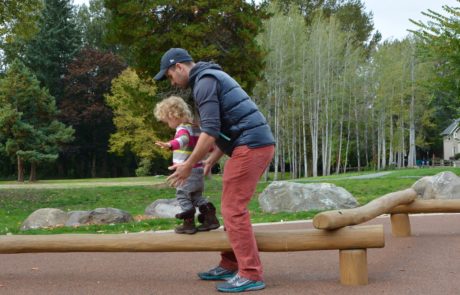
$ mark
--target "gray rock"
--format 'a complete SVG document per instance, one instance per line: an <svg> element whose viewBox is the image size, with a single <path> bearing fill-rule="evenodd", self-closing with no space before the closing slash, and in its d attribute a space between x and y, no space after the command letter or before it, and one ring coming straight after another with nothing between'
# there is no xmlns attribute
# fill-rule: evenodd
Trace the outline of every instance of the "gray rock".
<svg viewBox="0 0 460 295"><path fill-rule="evenodd" d="M64 226L75 226L95 224L109 224L130 222L134 220L132 216L128 212L114 208L100 208L90 211L72 211L67 213L59 209L51 208L43 208L35 211L24 221L20 229L23 230Z"/></svg>
<svg viewBox="0 0 460 295"><path fill-rule="evenodd" d="M85 224L105 224L122 223L129 222L133 221L133 217L127 212L119 209L113 208L97 208L94 210L90 211L88 220Z"/></svg>
<svg viewBox="0 0 460 295"><path fill-rule="evenodd" d="M145 215L153 217L164 218L175 218L175 214L182 212L182 210L177 200L175 199L158 199L151 203L145 210Z"/></svg>
<svg viewBox="0 0 460 295"><path fill-rule="evenodd" d="M35 211L27 217L21 226L19 230L25 230L43 228L64 226L68 218L67 213L59 209L51 208L42 208Z"/></svg>
<svg viewBox="0 0 460 295"><path fill-rule="evenodd" d="M422 178L413 184L412 187L417 193L417 198L422 199L460 199L460 177L453 173L449 171L445 171L437 174L433 176L427 176Z"/></svg>
<svg viewBox="0 0 460 295"><path fill-rule="evenodd" d="M323 210L340 209L353 208L359 205L356 199L347 191L343 187L338 187L333 184L325 183L304 184L282 181L274 181L259 195L259 203L262 210L266 212L296 212L314 210Z"/></svg>
<svg viewBox="0 0 460 295"><path fill-rule="evenodd" d="M72 227L79 226L83 224L89 224L91 211L72 211L68 212L68 219L64 226L67 226Z"/></svg>

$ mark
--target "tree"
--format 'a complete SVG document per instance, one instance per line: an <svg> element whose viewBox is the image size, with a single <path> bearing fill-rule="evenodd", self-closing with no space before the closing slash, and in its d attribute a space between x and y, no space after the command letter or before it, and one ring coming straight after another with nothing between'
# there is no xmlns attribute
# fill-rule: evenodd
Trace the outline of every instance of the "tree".
<svg viewBox="0 0 460 295"><path fill-rule="evenodd" d="M163 123L156 121L153 115L152 111L158 101L156 94L157 88L152 78L143 81L132 68L128 68L119 75L112 83L111 94L106 96L107 103L112 107L114 114L114 121L117 131L110 136L110 151L120 154L131 151L140 159L140 166L152 166L153 172L166 172L160 167L164 167L165 160L169 158L170 154L159 148L155 144L155 142L171 136L171 130ZM160 163L160 165L151 165L152 162Z"/></svg>
<svg viewBox="0 0 460 295"><path fill-rule="evenodd" d="M42 1L30 0L24 0L22 1L1 1L0 8L0 49L3 50L4 58L0 59L0 67L4 67L18 57L18 53L21 52L24 42L28 40L38 32L38 26L37 22L43 5Z"/></svg>
<svg viewBox="0 0 460 295"><path fill-rule="evenodd" d="M45 0L44 5L38 25L40 30L28 43L25 50L24 62L38 78L42 86L46 87L59 103L64 90L62 86L62 78L67 72L67 67L81 47L81 35L77 28L75 21L74 12L69 0Z"/></svg>
<svg viewBox="0 0 460 295"><path fill-rule="evenodd" d="M318 176L318 168L322 168L323 175L328 175L334 162L338 171L342 164L347 165L347 157L351 152L350 144L354 136L357 143L359 134L351 135L352 118L356 116L353 107L359 112L358 102L352 99L363 95L358 75L364 61L362 50L353 42L352 33L342 31L340 24L334 16L325 19L319 14L310 27L306 27L304 18L294 6L286 15L271 5L273 16L264 23L264 30L258 39L264 49L268 51L264 78L256 87L256 97L267 114L267 118L273 129L277 146L275 154L275 180L279 167L283 176L284 167L289 167L292 178L298 177L303 169L304 177L308 174L307 165L311 166L312 176ZM347 138L346 148L343 148L343 138ZM306 160L311 153L311 161ZM307 146L307 133L310 134Z"/></svg>
<svg viewBox="0 0 460 295"><path fill-rule="evenodd" d="M0 137L4 151L13 159L17 159L18 181L24 181L24 163L31 163L30 181L36 181L36 168L40 163L56 161L58 155L59 147L63 144L72 140L74 131L71 127L67 127L56 120L57 110L54 99L45 88L41 88L38 81L23 64L23 63L16 59L11 65L8 70L5 77L0 82Z"/></svg>
<svg viewBox="0 0 460 295"><path fill-rule="evenodd" d="M439 134L449 123L451 120L460 116L460 85L459 81L460 73L460 7L451 7L444 4L443 8L445 15L441 13L430 10L421 13L431 19L426 23L410 20L419 27L419 31L412 31L420 40L418 48L420 57L426 61L432 63L432 72L436 73L429 86L434 95L430 105L435 109L431 119L435 125L428 129L428 137L436 138L432 146L438 150L442 150L442 140Z"/></svg>
<svg viewBox="0 0 460 295"><path fill-rule="evenodd" d="M115 46L111 46L106 42L108 27L108 23L110 22L111 14L104 6L104 0L89 0L89 6L83 5L79 7L76 17L78 26L83 34L83 45L87 47L91 47L99 50L116 52L117 51Z"/></svg>
<svg viewBox="0 0 460 295"><path fill-rule="evenodd" d="M263 52L256 43L255 39L261 28L261 20L267 17L266 13L253 3L248 3L243 0L201 1L182 0L178 1L166 1L162 0L148 1L104 0L105 7L111 11L112 18L109 27L109 38L112 43L121 45L125 57L141 76L147 75L152 76L157 73L162 54L171 47L182 47L187 49L196 60L212 60L218 63L241 84L244 89L251 92L263 68Z"/></svg>
<svg viewBox="0 0 460 295"><path fill-rule="evenodd" d="M112 110L105 102L104 97L110 90L111 82L126 66L120 58L112 53L106 53L90 48L85 48L77 55L75 61L68 66L68 74L64 76L65 93L63 98L59 104L61 121L73 126L76 131L76 139L71 146L67 147L64 154L67 160L75 164L80 177L90 176L95 177L99 174L105 176L108 172L109 164L107 154L109 137L115 130L112 120L113 116Z"/></svg>
<svg viewBox="0 0 460 295"><path fill-rule="evenodd" d="M372 13L366 13L363 1L359 0L275 0L274 2L286 15L291 8L297 8L305 19L307 26L311 26L313 23L316 15L321 14L325 19L334 16L340 24L342 31L348 33L352 34L355 45L359 45L367 50L367 54L369 54L371 49L380 41L381 37L380 33L376 32L372 37L371 34L374 29Z"/></svg>

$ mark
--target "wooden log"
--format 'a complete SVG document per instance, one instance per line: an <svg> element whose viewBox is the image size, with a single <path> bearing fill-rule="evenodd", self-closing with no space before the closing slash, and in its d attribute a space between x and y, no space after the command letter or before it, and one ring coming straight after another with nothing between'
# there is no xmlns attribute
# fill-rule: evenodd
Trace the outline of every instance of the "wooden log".
<svg viewBox="0 0 460 295"><path fill-rule="evenodd" d="M340 280L341 284L346 285L368 285L367 255L366 249L357 249L353 250L340 250L339 256L340 272Z"/></svg>
<svg viewBox="0 0 460 295"><path fill-rule="evenodd" d="M391 214L390 220L391 218L392 232L393 236L400 237L407 237L411 235L411 229L409 215L406 213L394 213L396 214Z"/></svg>
<svg viewBox="0 0 460 295"><path fill-rule="evenodd" d="M335 210L323 212L316 215L313 220L313 225L317 228L330 230L340 228L349 225L356 225L370 220L382 214L386 213L398 205L405 204L413 202L416 197L416 192L412 188L387 194L370 202L367 204L357 208L349 209Z"/></svg>
<svg viewBox="0 0 460 295"><path fill-rule="evenodd" d="M231 249L224 231L213 231L191 235L181 235L174 233L146 233L124 234L69 234L47 235L20 235L0 236L0 253L6 254L13 253L60 252L184 252L207 251L227 251ZM373 225L369 226L348 227L333 231L327 231L314 229L254 231L260 251L273 252L345 249L370 248L377 248L384 247L384 233L382 225Z"/></svg>
<svg viewBox="0 0 460 295"><path fill-rule="evenodd" d="M391 219L391 231L394 237L408 237L411 235L410 224L409 214L403 213L393 213L395 214L391 214L390 221Z"/></svg>
<svg viewBox="0 0 460 295"><path fill-rule="evenodd" d="M400 205L395 207L391 209L388 213L409 213L413 214L422 213L460 213L460 199L431 199L429 200L416 200L408 204L404 205Z"/></svg>

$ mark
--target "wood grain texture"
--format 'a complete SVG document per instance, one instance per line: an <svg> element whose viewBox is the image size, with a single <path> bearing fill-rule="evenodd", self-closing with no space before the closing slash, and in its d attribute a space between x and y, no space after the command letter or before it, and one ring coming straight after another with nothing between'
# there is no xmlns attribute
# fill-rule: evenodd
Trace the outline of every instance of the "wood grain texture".
<svg viewBox="0 0 460 295"><path fill-rule="evenodd" d="M370 220L380 215L388 212L395 207L402 204L407 204L413 202L416 197L416 192L411 188L408 189L387 194L370 202L363 206L351 209L345 209L328 211L317 214L313 220L313 225L318 229L325 229L330 230L339 228L350 225L356 225Z"/></svg>
<svg viewBox="0 0 460 295"><path fill-rule="evenodd" d="M210 232L200 233L192 235L180 235L172 232L164 233L103 234L70 234L48 235L20 235L0 236L0 253L25 253L48 252L185 252L208 251L229 251L231 248L225 232L221 231L214 231ZM384 233L382 225L370 225L366 226L346 227L333 231L329 231L313 229L289 230L256 230L255 234L258 246L260 251L271 252L299 251L345 249L377 248L384 247Z"/></svg>

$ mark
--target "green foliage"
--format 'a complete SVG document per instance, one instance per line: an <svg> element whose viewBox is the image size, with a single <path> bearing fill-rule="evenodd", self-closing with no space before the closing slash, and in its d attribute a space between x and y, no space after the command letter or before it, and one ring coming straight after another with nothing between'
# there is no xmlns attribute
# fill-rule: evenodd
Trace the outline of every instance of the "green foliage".
<svg viewBox="0 0 460 295"><path fill-rule="evenodd" d="M355 44L366 49L368 54L380 40L380 34L377 32L371 39L371 34L374 29L372 17L372 13L367 13L362 0L346 0L342 1L332 0L275 0L273 1L284 14L288 14L293 9L298 10L303 16L308 26L312 25L315 19L319 14L326 18L333 16L338 20L341 26L341 30L345 32L350 33L353 37Z"/></svg>
<svg viewBox="0 0 460 295"><path fill-rule="evenodd" d="M35 77L30 72L19 60L15 60L11 65L8 70L5 77L0 82L0 140L4 145L4 149L11 159L20 159L25 162L37 164L38 163L54 161L58 155L59 148L62 144L72 140L74 131L71 127L67 127L62 123L56 120L57 110L54 99L45 88L40 88L39 83Z"/></svg>
<svg viewBox="0 0 460 295"><path fill-rule="evenodd" d="M1 1L0 8L0 49L2 49L4 54L4 58L0 59L2 66L8 64L17 57L25 42L35 35L38 30L38 26L37 22L43 5L43 1L30 0L14 1L9 0L5 1Z"/></svg>
<svg viewBox="0 0 460 295"><path fill-rule="evenodd" d="M364 61L362 48L354 44L351 32L343 32L336 17L332 16L328 18L318 15L310 26L306 28L303 16L294 8L286 15L276 10L276 6L271 5L272 18L264 22L264 30L258 39L262 47L268 52L266 62L264 79L257 84L255 96L267 115L276 139L280 165L278 163L278 156L275 157L275 178L278 167L283 171L284 161L302 167L291 173L292 178L297 178L301 171L305 176L305 165L312 167L313 176L317 175L319 144L329 143L333 147L330 154L336 162L343 162L337 151L343 148L341 136L346 137L338 128L344 129L345 118L351 119L353 108L359 109L363 108L363 77L362 70ZM312 156L311 164L307 164L303 157L307 150ZM330 148L322 145L323 159L331 158L325 152ZM329 170L327 160L322 161L323 172ZM359 104L352 99L359 100Z"/></svg>
<svg viewBox="0 0 460 295"><path fill-rule="evenodd" d="M257 45L255 39L261 28L261 20L265 18L266 14L254 4L243 0L203 1L182 0L178 1L168 1L162 0L148 1L104 0L105 7L111 11L112 18L109 27L109 38L112 43L123 45L124 55L132 64L138 72L152 76L158 72L161 56L168 49L172 47L179 47L186 48L196 60L212 60L218 63L241 84L244 89L251 92L259 76L263 66L262 59L264 54Z"/></svg>
<svg viewBox="0 0 460 295"><path fill-rule="evenodd" d="M450 7L446 5L442 7L446 15L430 10L422 13L431 20L427 23L410 20L419 27L418 31L414 32L417 37L421 39L420 46L420 52L423 57L432 63L431 71L437 75L428 83L434 94L431 104L435 111L433 120L437 127L432 133L437 135L446 125L449 120L456 118L460 115L460 7Z"/></svg>
<svg viewBox="0 0 460 295"><path fill-rule="evenodd" d="M43 86L49 89L49 92L59 101L63 93L62 78L66 71L68 65L79 50L81 45L81 37L76 25L73 9L70 0L45 0L43 9L38 23L39 31L27 44L24 59L25 63L34 73Z"/></svg>
<svg viewBox="0 0 460 295"><path fill-rule="evenodd" d="M136 176L147 176L151 174L150 170L151 171L153 164L151 160L147 158L143 158L140 162L139 167L135 170Z"/></svg>
<svg viewBox="0 0 460 295"><path fill-rule="evenodd" d="M163 159L168 158L169 154L155 145L155 142L165 138L171 136L171 130L163 123L156 121L153 115L153 109L158 100L155 83L152 79L141 79L133 69L129 68L120 74L120 76L113 80L112 85L111 94L106 96L107 103L112 107L114 114L113 120L117 130L110 136L110 151L121 154L128 150L132 151L136 155L146 163L154 160L158 158ZM142 165L143 173L148 173L146 165Z"/></svg>
<svg viewBox="0 0 460 295"><path fill-rule="evenodd" d="M108 24L110 20L110 11L104 8L104 0L89 0L89 7L84 4L78 8L78 11L76 17L77 24L83 35L83 45L101 50L109 50L116 53L116 48L107 44L106 39Z"/></svg>

